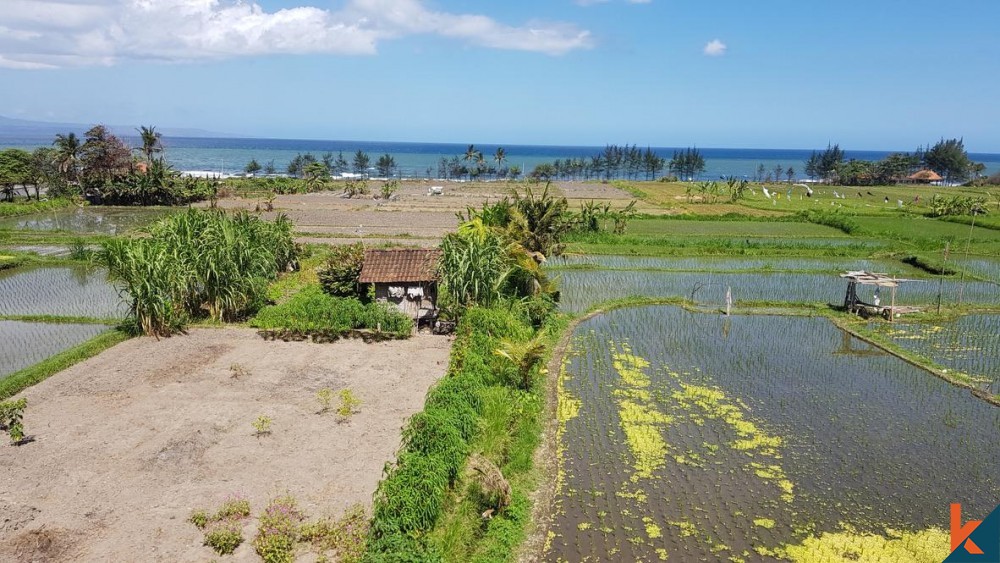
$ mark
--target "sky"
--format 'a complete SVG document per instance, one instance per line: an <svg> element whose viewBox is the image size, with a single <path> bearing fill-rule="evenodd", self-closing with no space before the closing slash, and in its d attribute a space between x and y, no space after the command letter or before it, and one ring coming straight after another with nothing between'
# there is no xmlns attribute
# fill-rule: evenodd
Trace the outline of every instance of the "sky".
<svg viewBox="0 0 1000 563"><path fill-rule="evenodd" d="M1000 41L996 40L1000 3L995 0L736 1L720 0L552 0L484 2L433 0L0 0L0 116L34 120L192 128L257 137L506 144L682 146L821 149L831 142L854 150L908 150L945 138L962 137L969 152L1000 152Z"/></svg>

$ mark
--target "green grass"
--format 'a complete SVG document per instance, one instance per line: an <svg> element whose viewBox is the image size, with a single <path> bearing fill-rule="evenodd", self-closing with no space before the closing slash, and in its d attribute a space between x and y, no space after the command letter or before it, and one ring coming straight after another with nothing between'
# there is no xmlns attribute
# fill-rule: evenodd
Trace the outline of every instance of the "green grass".
<svg viewBox="0 0 1000 563"><path fill-rule="evenodd" d="M265 307L249 322L250 326L291 336L335 338L346 334L353 330L376 330L396 338L406 338L411 334L413 324L410 318L389 306L379 303L362 304L358 299L332 297L324 293L318 285L307 285L279 304Z"/></svg>
<svg viewBox="0 0 1000 563"><path fill-rule="evenodd" d="M12 321L72 324L98 324L115 326L122 322L122 319L112 318L98 318L82 316L71 316L47 315L0 315L0 320L5 321Z"/></svg>
<svg viewBox="0 0 1000 563"><path fill-rule="evenodd" d="M813 223L766 220L681 220L666 218L657 218L653 219L638 219L629 223L627 234L633 236L649 236L670 235L692 237L829 237L842 238L847 235L838 229Z"/></svg>
<svg viewBox="0 0 1000 563"><path fill-rule="evenodd" d="M126 340L131 336L121 330L110 330L86 342L50 357L39 363L11 374L0 380L0 401L5 400L24 389L36 384L57 373L75 364L94 356L115 345Z"/></svg>
<svg viewBox="0 0 1000 563"><path fill-rule="evenodd" d="M41 212L71 206L72 200L59 198L50 200L38 201L10 202L4 202L0 203L0 217L11 217Z"/></svg>

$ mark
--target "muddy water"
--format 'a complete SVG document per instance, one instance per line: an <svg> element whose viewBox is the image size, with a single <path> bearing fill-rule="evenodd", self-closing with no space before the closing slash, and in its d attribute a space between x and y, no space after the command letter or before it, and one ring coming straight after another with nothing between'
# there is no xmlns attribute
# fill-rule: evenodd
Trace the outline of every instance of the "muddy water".
<svg viewBox="0 0 1000 563"><path fill-rule="evenodd" d="M99 207L75 207L47 212L8 218L0 218L0 229L37 230L57 230L74 232L84 234L99 234L116 235L144 226L177 210L168 208L134 207Z"/></svg>
<svg viewBox="0 0 1000 563"><path fill-rule="evenodd" d="M784 545L849 526L859 531L920 530L933 526L948 528L948 503L961 502L968 518L983 517L1000 502L1000 410L910 365L850 337L822 319L754 316L726 318L685 312L669 306L620 309L580 324L573 352L565 368L561 409L562 485L546 558L551 561L612 560L769 560Z"/></svg>

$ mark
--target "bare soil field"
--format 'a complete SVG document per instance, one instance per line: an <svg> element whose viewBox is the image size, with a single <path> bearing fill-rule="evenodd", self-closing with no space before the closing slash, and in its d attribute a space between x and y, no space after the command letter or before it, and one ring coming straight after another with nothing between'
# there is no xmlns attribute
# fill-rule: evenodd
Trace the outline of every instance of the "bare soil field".
<svg viewBox="0 0 1000 563"><path fill-rule="evenodd" d="M275 495L292 494L310 519L339 515L356 502L368 507L385 463L394 459L405 419L422 408L427 389L446 372L451 339L423 334L408 340L371 344L350 340L327 344L263 341L252 329L193 329L189 335L165 339L139 338L130 340L54 376L20 394L28 400L24 426L34 441L19 447L0 445L0 561L208 561L216 555L202 544L203 533L186 520L194 509L214 510L227 497L238 494L250 500L255 516ZM358 413L342 424L333 412L321 414L316 391L350 389L362 401ZM257 521L250 519L244 528L245 543L236 550L235 560L258 561L250 545ZM251 423L260 415L272 417L271 434L257 437Z"/></svg>
<svg viewBox="0 0 1000 563"><path fill-rule="evenodd" d="M374 199L371 195L346 198L337 190L306 194L278 195L273 202L274 213L285 213L294 222L299 242L321 242L329 244L343 244L363 239L381 243L398 243L415 246L435 246L445 234L457 226L456 213L509 195L512 188L522 184L499 182L483 182L475 183L408 180L403 182L391 200ZM608 203L614 208L622 208L635 198L630 194L612 185L595 182L559 182L552 184L553 193L567 197L572 208L578 208L581 202L593 200L601 204ZM229 197L220 201L219 206L231 209L253 209L263 205L263 201L252 198ZM659 213L660 209L638 202L640 212ZM443 187L441 195L429 195L428 190L433 184ZM369 183L373 190L377 188L378 182L373 180Z"/></svg>

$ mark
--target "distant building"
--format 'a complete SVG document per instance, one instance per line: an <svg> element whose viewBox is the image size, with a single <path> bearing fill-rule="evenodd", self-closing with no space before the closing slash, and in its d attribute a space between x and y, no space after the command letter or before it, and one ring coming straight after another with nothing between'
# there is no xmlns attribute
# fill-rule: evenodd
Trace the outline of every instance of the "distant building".
<svg viewBox="0 0 1000 563"><path fill-rule="evenodd" d="M917 172L907 177L908 182L917 183L929 184L933 182L939 182L943 180L943 178L932 170L926 169Z"/></svg>
<svg viewBox="0 0 1000 563"><path fill-rule="evenodd" d="M432 321L437 317L438 269L441 253L440 249L373 249L365 251L363 264L359 279L360 283L374 285L376 301L392 303L403 312L416 321Z"/></svg>

